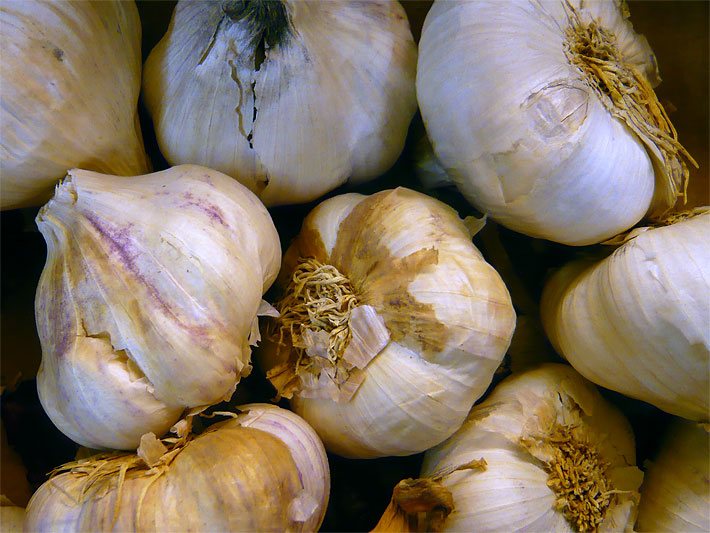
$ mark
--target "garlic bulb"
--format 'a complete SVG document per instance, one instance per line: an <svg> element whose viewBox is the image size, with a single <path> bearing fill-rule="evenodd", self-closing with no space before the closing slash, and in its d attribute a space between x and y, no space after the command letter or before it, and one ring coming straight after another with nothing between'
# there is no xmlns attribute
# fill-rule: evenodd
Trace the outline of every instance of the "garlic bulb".
<svg viewBox="0 0 710 533"><path fill-rule="evenodd" d="M152 117L162 153L171 164L193 163L215 168L233 177L255 192L267 206L311 201L347 181L359 182L379 176L395 162L403 147L408 127L416 109L415 85L416 49L403 8L393 0L322 2L315 0L249 0L197 2L179 1L167 33L151 53L145 66L143 87L146 103Z"/></svg>
<svg viewBox="0 0 710 533"><path fill-rule="evenodd" d="M687 161L695 163L678 142L676 133L651 87L659 82L655 58L645 38L633 32L624 1L540 0L482 0L473 2L436 1L427 15L420 43L417 77L417 93L422 116L438 159L466 197L478 209L515 231L572 245L594 244L618 234L638 222L651 206L654 215L666 211L684 193L688 177Z"/></svg>
<svg viewBox="0 0 710 533"><path fill-rule="evenodd" d="M316 531L321 523L327 506L330 480L325 450L313 431L302 419L277 407L263 404L254 404L240 407L245 412L234 419L216 424L200 435L169 449L154 437L145 436L137 455L104 455L67 465L67 471L51 478L38 489L27 508L26 530L34 531Z"/></svg>
<svg viewBox="0 0 710 533"><path fill-rule="evenodd" d="M40 401L53 422L74 441L91 448L135 449L142 434L151 431L161 436L177 420L184 409L211 405L231 396L240 377L250 373L250 341L254 343L261 297L278 273L281 256L279 238L267 210L251 192L224 174L201 167L186 165L148 175L121 179L120 186L108 176L74 169L57 189L55 197L40 211L36 221L47 242L48 256L36 296L36 318L44 358L37 378Z"/></svg>
<svg viewBox="0 0 710 533"><path fill-rule="evenodd" d="M710 248L707 241L710 228L710 212L705 211L668 226L634 231L631 238L607 258L590 266L580 263L568 264L552 277L545 288L542 300L542 317L546 332L558 350L583 376L597 384L652 404L670 413L697 421L709 421L710 359Z"/></svg>
<svg viewBox="0 0 710 533"><path fill-rule="evenodd" d="M130 176L147 172L150 165L144 150L137 113L141 74L141 27L135 3L131 0L91 2L8 0L0 4L0 46L4 52L0 65L0 84L2 91L0 118L3 128L0 144L1 209L43 204L51 195L52 188L69 168L80 167L107 173Z"/></svg>
<svg viewBox="0 0 710 533"><path fill-rule="evenodd" d="M662 532L710 532L710 481L707 476L710 471L710 440L706 428L686 421L676 420L669 428L665 441L655 460L646 465L647 471L642 487L637 526L637 531Z"/></svg>
<svg viewBox="0 0 710 533"><path fill-rule="evenodd" d="M465 423L450 439L426 452L421 475L438 482L451 493L454 508L443 524L443 531L614 531L630 530L634 523L638 494L643 475L635 466L635 446L631 428L621 413L604 401L594 387L567 365L545 364L533 370L511 376L499 384L484 402L474 407Z"/></svg>
<svg viewBox="0 0 710 533"><path fill-rule="evenodd" d="M366 458L418 453L440 442L457 430L474 401L486 390L509 345L516 318L506 288L495 270L485 262L454 210L433 198L401 187L368 196L353 193L337 196L320 204L306 218L300 233L285 255L278 283L285 293L276 306L282 316L271 324L268 342L257 356L280 395L291 399L291 407L314 427L329 451L348 457Z"/></svg>
<svg viewBox="0 0 710 533"><path fill-rule="evenodd" d="M25 509L16 505L4 496L0 496L0 530L4 533L20 533L24 531L25 513Z"/></svg>

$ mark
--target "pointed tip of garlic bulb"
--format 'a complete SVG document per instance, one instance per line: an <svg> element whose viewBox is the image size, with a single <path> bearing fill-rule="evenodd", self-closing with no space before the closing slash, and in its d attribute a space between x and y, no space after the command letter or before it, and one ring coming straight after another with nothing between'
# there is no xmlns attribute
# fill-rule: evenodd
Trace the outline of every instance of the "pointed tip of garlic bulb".
<svg viewBox="0 0 710 533"><path fill-rule="evenodd" d="M177 439L158 441L154 436L145 438L141 454L103 454L65 465L35 493L27 509L27 529L33 531L55 531L59 526L73 530L154 530L167 531L190 530L239 531L316 531L323 520L328 499L329 473L325 451L312 430L302 419L275 406L260 404L238 406L240 413L227 420L213 425L200 435L187 434ZM209 463L215 467L204 468Z"/></svg>
<svg viewBox="0 0 710 533"><path fill-rule="evenodd" d="M635 33L618 3L555 0L540 2L482 0L475 2L435 2L427 16L420 43L417 77L417 93L423 120L437 156L463 193L477 208L505 226L528 235L572 245L599 243L634 225L652 208L653 213L667 208L683 195L692 159L677 141L677 135L650 86L656 81L656 62L646 40Z"/></svg>
<svg viewBox="0 0 710 533"><path fill-rule="evenodd" d="M250 191L224 174L202 167L186 165L147 175L122 179L118 188L113 177L77 169L71 170L51 201L38 213L37 225L47 241L48 257L37 292L36 311L38 330L43 349L43 363L37 379L41 401L53 421L75 441L93 448L135 449L142 434L152 430L158 436L168 430L184 409L204 407L230 397L240 378L251 371L249 340L263 294L277 275L281 256L278 234L265 207Z"/></svg>
<svg viewBox="0 0 710 533"><path fill-rule="evenodd" d="M408 126L416 110L415 86L416 48L401 4L382 0L366 2L330 2L281 0L269 2L178 2L168 32L147 58L143 82L146 105L153 119L162 154L172 163L198 163L220 170L245 184L269 206L311 201L348 181L366 181L384 173L396 160L404 146Z"/></svg>
<svg viewBox="0 0 710 533"><path fill-rule="evenodd" d="M139 174L149 170L150 163L144 149L137 111L141 72L140 44L141 26L135 2L43 2L27 1L5 1L0 9L0 39L6 52L0 65L0 83L4 95L0 118L4 131L1 142L2 168L0 209L42 205L51 195L52 186L69 168L77 166L124 176Z"/></svg>

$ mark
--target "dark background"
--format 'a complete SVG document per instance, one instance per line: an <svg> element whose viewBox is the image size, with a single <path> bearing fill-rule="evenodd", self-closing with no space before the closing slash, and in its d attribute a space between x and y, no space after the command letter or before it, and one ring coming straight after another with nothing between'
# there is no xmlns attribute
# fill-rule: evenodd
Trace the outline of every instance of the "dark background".
<svg viewBox="0 0 710 533"><path fill-rule="evenodd" d="M45 245L33 222L38 208L2 212L0 216L0 381L6 388L2 396L1 413L10 445L23 459L32 489L42 483L51 469L73 458L77 446L59 432L45 416L37 399L34 378L42 355L34 324L34 293L45 259ZM692 170L688 206L709 204L708 155L708 26L710 3L702 1L631 1L630 7L635 30L646 35L657 57L663 82L657 89L658 97L666 107L684 145L701 166L699 170ZM328 531L359 531L372 529L388 502L392 488L400 479L418 476L421 454L411 457L370 460L347 460L330 455L332 486L330 504L322 529ZM510 290L519 313L530 314L538 303L545 277L553 269L579 253L595 253L598 247L575 249L517 234L490 222L474 240L489 261L499 270ZM639 464L653 454L658 436L671 417L651 406L608 391L603 392L628 415L636 432ZM352 190L369 193L399 185L419 188L413 173L414 146L424 132L418 114L411 126L404 152L393 168L381 178L356 189L345 187L332 192L329 196ZM137 1L143 25L143 53L144 59L166 30L175 1ZM270 210L285 246L297 232L303 218L317 202L304 205L277 208ZM269 400L274 392L258 371L239 385L233 404ZM156 171L168 167L158 150L151 122L141 105L141 120L146 147ZM403 2L416 40L431 2L427 1ZM441 190L434 194L460 211L462 216L476 213L455 190ZM3 473L1 492L7 493L14 481L5 479L8 470Z"/></svg>

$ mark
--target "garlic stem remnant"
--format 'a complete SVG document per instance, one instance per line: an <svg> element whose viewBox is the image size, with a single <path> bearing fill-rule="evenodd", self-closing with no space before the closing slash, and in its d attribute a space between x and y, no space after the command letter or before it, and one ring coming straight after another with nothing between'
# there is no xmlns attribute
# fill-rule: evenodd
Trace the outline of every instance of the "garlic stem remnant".
<svg viewBox="0 0 710 533"><path fill-rule="evenodd" d="M553 459L546 463L545 467L549 477L547 484L556 494L555 508L562 513L578 532L596 531L604 519L613 499L613 486L607 475L609 464L602 459L599 453L591 443L579 440L569 426L556 425L544 439L551 446ZM525 445L526 438L521 442Z"/></svg>
<svg viewBox="0 0 710 533"><path fill-rule="evenodd" d="M238 408L241 412L229 420L212 425L202 434L195 436L188 431L180 436L159 441L152 435L144 435L137 454L103 454L69 464L57 470L51 479L40 487L28 505L26 529L39 532L62 530L75 531L316 531L322 522L328 502L330 479L325 450L312 429L299 417L275 406L263 404L249 404Z"/></svg>
<svg viewBox="0 0 710 533"><path fill-rule="evenodd" d="M573 4L568 4L570 12L570 25L566 30L567 38L565 52L571 63L581 69L589 86L594 90L608 111L621 120L647 145L652 155L660 160L662 171L656 185L658 190L657 195L662 197L662 207L655 210L656 218L661 217L675 205L678 196L685 201L689 175L689 171L686 160L697 168L697 164L680 143L675 129L658 99L648 78L633 63L626 61L620 50L616 35L604 27L600 20L583 21Z"/></svg>
<svg viewBox="0 0 710 533"><path fill-rule="evenodd" d="M444 524L443 531L622 531L632 528L639 497L638 491L643 475L635 465L635 446L630 426L621 413L605 401L591 383L587 382L568 365L545 364L536 368L512 375L498 384L487 399L473 408L461 428L445 442L426 452L421 475L439 480L452 494L455 508ZM459 465L485 460L486 469L461 469Z"/></svg>
<svg viewBox="0 0 710 533"><path fill-rule="evenodd" d="M516 319L505 284L472 243L468 229L453 209L430 197L403 187L370 195L343 194L324 201L307 216L299 234L286 252L277 284L284 297L276 305L282 315L270 325L268 340L257 352L262 367L280 396L290 399L292 408L312 425L331 452L348 457L365 458L418 453L442 441L460 425L476 399L487 389L510 341Z"/></svg>
<svg viewBox="0 0 710 533"><path fill-rule="evenodd" d="M334 366L341 357L352 337L349 321L352 310L357 306L358 302L349 280L332 265L324 265L314 258L300 259L291 281L286 290L286 296L275 306L280 313L279 342L282 343L284 334L290 336L289 342L298 347L299 365L306 369L310 365L302 360L305 353L302 340L306 330L314 332L323 331L328 334L327 357Z"/></svg>

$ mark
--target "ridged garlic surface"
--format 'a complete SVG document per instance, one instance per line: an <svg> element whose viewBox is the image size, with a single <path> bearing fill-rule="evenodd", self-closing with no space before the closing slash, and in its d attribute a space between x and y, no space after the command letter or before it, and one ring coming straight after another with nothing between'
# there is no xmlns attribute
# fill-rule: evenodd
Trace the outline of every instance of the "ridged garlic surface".
<svg viewBox="0 0 710 533"><path fill-rule="evenodd" d="M367 196L353 193L336 196L318 205L306 218L300 233L286 253L279 280L282 296L275 305L282 316L269 324L267 341L257 356L280 395L291 398L291 407L312 425L331 452L347 457L365 458L418 453L444 440L459 427L475 400L486 390L508 347L515 324L515 315L505 284L472 243L468 231L454 210L434 198L401 187Z"/></svg>
<svg viewBox="0 0 710 533"><path fill-rule="evenodd" d="M548 282L543 293L541 313L546 332L559 352L586 378L597 384L651 404L683 418L704 422L710 420L710 326L710 212L705 212L667 226L634 230L636 234L604 260L591 264L574 262L560 269Z"/></svg>
<svg viewBox="0 0 710 533"><path fill-rule="evenodd" d="M193 2L181 0L175 9L168 32L151 53L145 65L143 85L146 104L152 116L162 153L171 164L196 163L220 170L245 184L269 206L310 201L348 181L359 182L379 176L395 162L403 147L408 127L416 109L415 85L416 49L404 10L398 2L388 0L329 2L309 0L270 0Z"/></svg>
<svg viewBox="0 0 710 533"><path fill-rule="evenodd" d="M3 50L0 71L1 100L0 115L3 131L0 142L0 209L43 204L49 199L54 186L70 168L81 167L109 174L130 176L149 172L150 165L144 150L137 114L141 75L141 26L134 0L89 2L6 0L0 6L0 46Z"/></svg>
<svg viewBox="0 0 710 533"><path fill-rule="evenodd" d="M694 163L677 141L674 129L651 89L659 80L655 58L645 38L633 32L624 3L617 1L549 0L435 1L426 18L420 43L417 76L417 94L424 123L439 161L466 197L477 208L505 226L528 235L576 246L600 242L633 226L652 206L654 214L667 210L683 192L689 171L683 158Z"/></svg>
<svg viewBox="0 0 710 533"><path fill-rule="evenodd" d="M40 401L55 425L76 442L91 448L135 449L144 433L164 434L185 409L211 405L231 396L240 378L250 372L250 346L262 295L277 276L281 258L280 242L270 216L256 196L228 176L203 167L186 165L147 175L121 179L81 170L72 170L37 216L37 224L47 243L48 257L36 294L36 320L44 357L37 378Z"/></svg>
<svg viewBox="0 0 710 533"><path fill-rule="evenodd" d="M32 531L317 531L323 519L328 501L330 478L325 450L313 431L302 419L277 407L263 404L251 404L239 408L248 411L237 418L215 424L203 433L169 450L154 442L160 450L156 455L139 451L139 456L96 457L70 465L68 471L51 478L38 489L28 506L26 529ZM126 466L125 479L120 480L120 468Z"/></svg>
<svg viewBox="0 0 710 533"><path fill-rule="evenodd" d="M510 376L499 384L484 402L474 407L463 426L450 439L425 453L421 476L438 481L452 493L454 509L443 524L443 531L509 532L516 531L630 531L635 521L638 490L644 474L635 466L635 445L631 427L621 413L603 399L594 386L585 380L567 365L545 364L535 369Z"/></svg>
<svg viewBox="0 0 710 533"><path fill-rule="evenodd" d="M706 428L687 421L675 420L669 427L664 441L657 456L646 464L646 473L641 490L641 499L636 530L642 532L710 532L710 437Z"/></svg>

